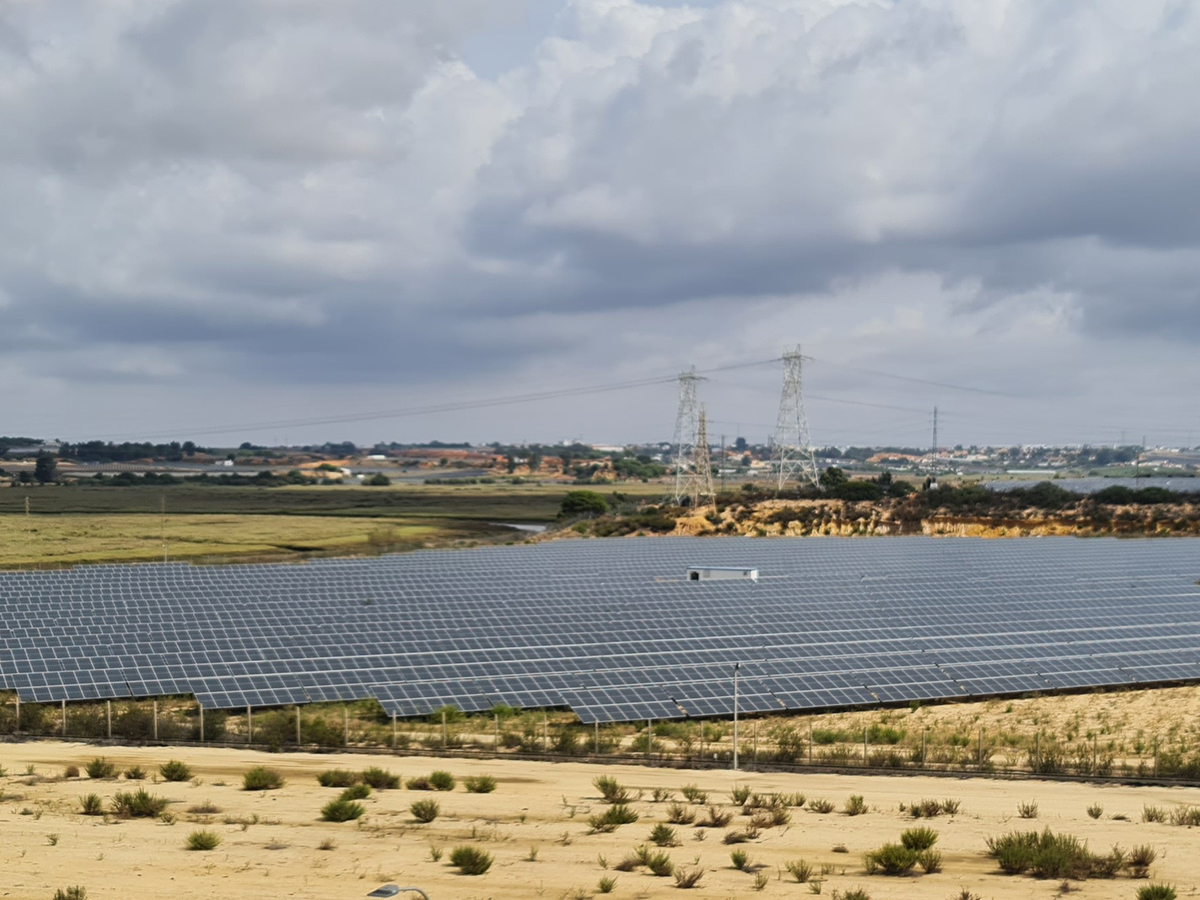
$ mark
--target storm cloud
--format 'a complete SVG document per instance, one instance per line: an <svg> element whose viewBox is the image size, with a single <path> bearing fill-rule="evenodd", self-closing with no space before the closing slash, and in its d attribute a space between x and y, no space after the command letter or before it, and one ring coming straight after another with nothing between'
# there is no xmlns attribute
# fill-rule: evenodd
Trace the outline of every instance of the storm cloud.
<svg viewBox="0 0 1200 900"><path fill-rule="evenodd" d="M950 442L1196 440L1200 324L1200 3L1177 0L1046 2L744 0L690 5L612 0L440 0L436 3L295 0L0 0L0 381L6 397L0 432L71 438L193 432L230 424L332 416L631 379L772 357L798 341L814 359L807 372L817 441L924 442L932 405L939 404ZM224 435L253 440L629 440L669 438L674 403L670 386L565 401ZM715 374L702 390L718 429L762 440L773 422L779 372L769 366Z"/></svg>

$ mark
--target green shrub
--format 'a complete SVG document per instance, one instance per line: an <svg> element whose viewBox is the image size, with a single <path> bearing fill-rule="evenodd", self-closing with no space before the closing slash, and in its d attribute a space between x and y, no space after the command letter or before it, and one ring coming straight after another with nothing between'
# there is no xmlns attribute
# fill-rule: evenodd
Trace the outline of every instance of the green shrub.
<svg viewBox="0 0 1200 900"><path fill-rule="evenodd" d="M735 785L730 793L731 801L734 805L742 805L746 804L751 795L751 790L749 786L741 785Z"/></svg>
<svg viewBox="0 0 1200 900"><path fill-rule="evenodd" d="M616 878L611 876L605 876L600 878L597 884L597 893L606 894L610 893L614 890L616 882Z"/></svg>
<svg viewBox="0 0 1200 900"><path fill-rule="evenodd" d="M745 850L740 848L731 851L730 857L733 868L745 872L750 864L750 854Z"/></svg>
<svg viewBox="0 0 1200 900"><path fill-rule="evenodd" d="M421 799L412 802L410 806L410 811L417 820L423 823L429 823L434 821L440 813L440 807L437 801L430 799Z"/></svg>
<svg viewBox="0 0 1200 900"><path fill-rule="evenodd" d="M1169 819L1171 824L1177 826L1191 827L1200 826L1200 807L1190 806L1183 806L1171 810Z"/></svg>
<svg viewBox="0 0 1200 900"><path fill-rule="evenodd" d="M632 798L627 789L620 785L615 778L608 776L599 776L593 780L593 785L599 792L603 800L611 804L621 804L628 803Z"/></svg>
<svg viewBox="0 0 1200 900"><path fill-rule="evenodd" d="M832 813L835 808L835 804L831 801L824 799L813 799L808 802L807 808L811 811L822 814Z"/></svg>
<svg viewBox="0 0 1200 900"><path fill-rule="evenodd" d="M840 900L871 900L870 895L864 890L860 888L856 888L845 891L840 894Z"/></svg>
<svg viewBox="0 0 1200 900"><path fill-rule="evenodd" d="M321 772L316 777L319 784L324 787L335 787L344 788L358 783L362 780L360 774L344 769L334 769Z"/></svg>
<svg viewBox="0 0 1200 900"><path fill-rule="evenodd" d="M1018 805L1018 814L1021 818L1030 819L1034 819L1038 817L1039 811L1038 803L1034 800L1029 802L1020 802Z"/></svg>
<svg viewBox="0 0 1200 900"><path fill-rule="evenodd" d="M1112 878L1127 864L1124 852L1115 847L1106 855L1093 854L1085 843L1070 835L1055 834L1048 828L1041 832L1014 832L999 838L988 838L988 852L997 862L1003 872L1012 875L1027 872L1037 878L1071 879L1080 880L1092 877Z"/></svg>
<svg viewBox="0 0 1200 900"><path fill-rule="evenodd" d="M166 799L149 794L145 789L141 788L134 792L117 792L111 800L114 814L124 818L157 818L166 808L169 803Z"/></svg>
<svg viewBox="0 0 1200 900"><path fill-rule="evenodd" d="M864 799L861 795L853 795L846 800L845 809L846 814L850 816L856 816L867 813L868 809Z"/></svg>
<svg viewBox="0 0 1200 900"><path fill-rule="evenodd" d="M644 855L644 863L652 874L658 877L670 877L674 872L675 867L668 854L661 851Z"/></svg>
<svg viewBox="0 0 1200 900"><path fill-rule="evenodd" d="M662 847L678 846L680 842L675 829L669 825L664 823L658 823L653 828L649 836L649 840L656 845Z"/></svg>
<svg viewBox="0 0 1200 900"><path fill-rule="evenodd" d="M344 789L339 796L339 799L348 800L359 800L367 798L372 792L371 787L365 784L359 783L350 786Z"/></svg>
<svg viewBox="0 0 1200 900"><path fill-rule="evenodd" d="M1167 819L1166 811L1161 807L1145 805L1142 814L1142 821L1149 823L1165 823Z"/></svg>
<svg viewBox="0 0 1200 900"><path fill-rule="evenodd" d="M126 768L123 774L126 779L132 781L137 781L144 780L146 776L144 769L137 765Z"/></svg>
<svg viewBox="0 0 1200 900"><path fill-rule="evenodd" d="M491 867L493 860L491 855L475 847L469 846L460 846L453 849L450 854L449 860L451 864L459 869L462 874L476 876L484 874Z"/></svg>
<svg viewBox="0 0 1200 900"><path fill-rule="evenodd" d="M54 900L86 900L87 896L86 888L80 886L72 886L70 887L57 889L54 895ZM1174 898L1173 892L1170 900ZM1156 900L1156 898L1151 898L1151 900Z"/></svg>
<svg viewBox="0 0 1200 900"><path fill-rule="evenodd" d="M448 772L438 770L432 773L429 777L429 782L432 788L437 791L452 791L456 785L456 779Z"/></svg>
<svg viewBox="0 0 1200 900"><path fill-rule="evenodd" d="M197 830L189 834L186 840L186 846L188 850L197 851L211 851L220 845L222 839L217 833L207 830Z"/></svg>
<svg viewBox="0 0 1200 900"><path fill-rule="evenodd" d="M729 824L733 817L733 813L715 806L709 806L705 807L705 818L697 822L697 827L710 828L724 828Z"/></svg>
<svg viewBox="0 0 1200 900"><path fill-rule="evenodd" d="M413 790L428 791L433 789L428 776L416 776L406 780L405 785L408 790Z"/></svg>
<svg viewBox="0 0 1200 900"><path fill-rule="evenodd" d="M82 815L95 816L103 815L103 807L102 800L99 795L92 793L80 798L81 811Z"/></svg>
<svg viewBox="0 0 1200 900"><path fill-rule="evenodd" d="M192 777L192 771L188 765L178 760L171 760L159 766L159 772L164 781L171 782L182 782L189 781Z"/></svg>
<svg viewBox="0 0 1200 900"><path fill-rule="evenodd" d="M786 871L790 874L800 883L807 883L813 874L814 871L812 865L801 859L788 861L785 865Z"/></svg>
<svg viewBox="0 0 1200 900"><path fill-rule="evenodd" d="M706 804L708 800L708 794L704 791L694 784L688 784L681 788L681 793L685 799L690 803L701 804Z"/></svg>
<svg viewBox="0 0 1200 900"><path fill-rule="evenodd" d="M74 765L69 765L64 768L64 778L71 779L80 777L80 771L78 767Z"/></svg>
<svg viewBox="0 0 1200 900"><path fill-rule="evenodd" d="M330 822L344 822L360 818L365 812L365 808L361 803L340 799L329 801L322 809L321 814L322 820Z"/></svg>
<svg viewBox="0 0 1200 900"><path fill-rule="evenodd" d="M1089 817L1093 819L1099 819L1103 814L1103 806L1097 803L1088 806L1086 811Z"/></svg>
<svg viewBox="0 0 1200 900"><path fill-rule="evenodd" d="M926 874L935 874L941 871L942 867L942 856L939 852L927 849L919 853L918 862Z"/></svg>
<svg viewBox="0 0 1200 900"><path fill-rule="evenodd" d="M906 829L901 835L901 844L909 850L921 851L930 849L938 841L938 833L927 827Z"/></svg>
<svg viewBox="0 0 1200 900"><path fill-rule="evenodd" d="M478 776L469 776L464 778L463 782L466 791L473 793L491 793L496 789L497 783L496 779L492 776L488 775L482 775Z"/></svg>
<svg viewBox="0 0 1200 900"><path fill-rule="evenodd" d="M1126 860L1126 865L1132 877L1137 878L1143 878L1148 877L1150 868L1157 856L1156 851L1149 845L1138 845L1131 849Z"/></svg>
<svg viewBox="0 0 1200 900"><path fill-rule="evenodd" d="M632 824L638 821L639 814L625 803L616 803L606 809L604 813L591 815L588 820L591 830L595 833L610 833L621 825Z"/></svg>
<svg viewBox="0 0 1200 900"><path fill-rule="evenodd" d="M1155 885L1147 885L1140 888L1137 893L1136 900L1177 900L1177 893L1173 887L1166 885L1157 884Z"/></svg>
<svg viewBox="0 0 1200 900"><path fill-rule="evenodd" d="M705 870L698 867L691 868L679 868L674 870L673 874L677 887L681 889L691 889L696 887L704 874Z"/></svg>
<svg viewBox="0 0 1200 900"><path fill-rule="evenodd" d="M684 825L693 823L695 819L695 811L684 805L677 803L671 803L667 809L667 821L673 824Z"/></svg>
<svg viewBox="0 0 1200 900"><path fill-rule="evenodd" d="M285 783L282 775L276 770L262 766L255 766L243 774L243 789L247 791L259 791L279 789Z"/></svg>
<svg viewBox="0 0 1200 900"><path fill-rule="evenodd" d="M96 779L111 779L116 777L117 773L117 769L115 765L104 757L96 757L89 761L85 766L85 770L89 778Z"/></svg>
<svg viewBox="0 0 1200 900"><path fill-rule="evenodd" d="M884 845L877 850L867 853L864 857L864 867L869 875L879 873L891 876L907 875L917 864L920 856L919 851L910 849L900 844L889 843Z"/></svg>
<svg viewBox="0 0 1200 900"><path fill-rule="evenodd" d="M399 789L401 782L401 777L379 767L369 767L361 773L361 781L375 790L392 790Z"/></svg>

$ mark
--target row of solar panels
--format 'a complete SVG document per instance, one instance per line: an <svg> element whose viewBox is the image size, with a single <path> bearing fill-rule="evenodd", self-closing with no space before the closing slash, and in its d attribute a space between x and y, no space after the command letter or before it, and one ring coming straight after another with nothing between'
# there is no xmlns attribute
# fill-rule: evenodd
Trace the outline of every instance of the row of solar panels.
<svg viewBox="0 0 1200 900"><path fill-rule="evenodd" d="M1129 542L1057 540L986 542L891 538L861 541L698 539L586 542L324 562L295 567L259 566L196 569L184 566L103 567L50 573L0 573L0 682L27 700L97 699L194 693L206 707L266 706L375 696L390 713L417 716L447 704L477 711L502 703L522 707L569 706L587 722L730 713L732 663L743 662L744 710L796 710L1200 678L1200 592L1196 590L1197 542L1189 540ZM701 558L706 563L756 565L765 576L758 582L685 583L681 573ZM358 585L370 585L371 595L354 597Z"/></svg>

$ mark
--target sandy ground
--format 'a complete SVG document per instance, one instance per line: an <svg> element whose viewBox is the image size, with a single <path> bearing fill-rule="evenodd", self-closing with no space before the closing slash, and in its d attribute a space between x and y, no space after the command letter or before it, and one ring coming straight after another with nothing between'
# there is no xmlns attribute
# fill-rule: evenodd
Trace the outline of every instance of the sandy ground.
<svg viewBox="0 0 1200 900"><path fill-rule="evenodd" d="M984 855L985 837L1018 828L1049 826L1087 839L1094 849L1149 843L1159 851L1151 880L1175 883L1182 896L1200 896L1200 843L1194 829L1140 822L1142 805L1200 804L1200 789L1104 787L1037 782L701 772L512 761L474 761L303 754L278 755L223 749L108 748L106 755L121 766L137 763L152 772L171 755L188 762L198 775L195 783L145 783L150 790L170 799L175 823L79 815L78 797L93 791L106 798L135 784L62 778L66 764L82 766L98 752L84 743L0 743L0 763L8 772L0 782L0 897L51 900L57 887L84 885L89 898L358 898L384 882L418 885L434 899L588 897L603 875L616 876L613 898L678 897L673 879L611 869L665 817L667 804L650 802L650 790L695 783L728 806L728 790L737 782L761 791L799 792L835 801L839 812L827 815L794 809L790 826L768 830L744 847L771 877L760 897L808 897L810 890L776 869L794 858L831 866L822 894L861 886L874 898L952 898L964 887L994 900L1056 897L1059 883L1001 875ZM372 794L361 823L320 823L318 809L339 791L318 786L314 774L333 766L357 769L376 763L408 777L444 767L456 775L493 774L500 784L493 794L386 791ZM939 832L945 872L898 879L864 874L860 855L916 824L898 806L925 797L960 797L961 813L929 822ZM677 864L707 869L695 897L753 896L752 875L732 869L721 829L679 827L682 844L668 851ZM635 805L642 819L611 834L588 834L587 816L604 808L591 782L602 773L646 794ZM451 848L471 842L495 855L493 869L481 877L461 876L447 863ZM264 762L281 770L288 780L281 790L255 794L240 790L242 772ZM1077 883L1080 897L1132 899L1142 882L1124 878ZM188 852L183 841L200 821L221 834L224 842L213 852ZM414 799L433 796L444 812L432 825L418 825L407 809ZM853 818L839 811L851 793L864 795L871 812ZM1041 812L1036 822L1016 818L1017 802L1037 799ZM208 800L223 811L207 817L187 813L188 807ZM1084 810L1092 802L1104 805L1104 817L1092 821ZM430 847L444 848L442 861L431 859ZM317 849L328 838L336 842L333 850Z"/></svg>

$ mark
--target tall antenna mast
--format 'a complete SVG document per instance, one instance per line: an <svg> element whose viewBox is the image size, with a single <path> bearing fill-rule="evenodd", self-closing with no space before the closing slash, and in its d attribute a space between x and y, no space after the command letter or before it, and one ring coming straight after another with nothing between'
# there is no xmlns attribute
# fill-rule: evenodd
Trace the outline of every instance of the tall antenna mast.
<svg viewBox="0 0 1200 900"><path fill-rule="evenodd" d="M673 462L675 472L674 503L682 505L684 498L697 498L702 487L695 483L698 476L698 451L700 422L697 395L698 384L702 379L693 368L678 375L679 389L679 402L674 435L675 454Z"/></svg>
<svg viewBox="0 0 1200 900"><path fill-rule="evenodd" d="M784 378L779 411L773 442L778 477L777 489L782 491L789 481L807 482L816 487L821 486L802 397L802 358L800 345L785 352L783 356L784 368Z"/></svg>

